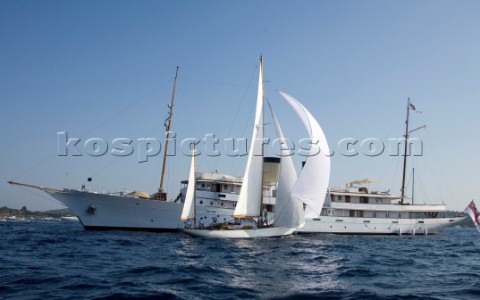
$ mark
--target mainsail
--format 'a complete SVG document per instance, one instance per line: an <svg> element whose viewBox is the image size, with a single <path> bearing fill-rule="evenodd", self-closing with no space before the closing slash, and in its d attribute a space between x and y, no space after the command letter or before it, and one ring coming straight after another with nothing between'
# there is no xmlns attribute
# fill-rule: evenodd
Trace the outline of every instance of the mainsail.
<svg viewBox="0 0 480 300"><path fill-rule="evenodd" d="M283 92L279 91L280 95L288 102L300 118L308 132L311 140L311 146L308 157L301 173L292 191L292 196L297 199L306 204L305 217L310 218L317 217L321 212L324 203L329 181L330 171L330 164L329 149L327 141L322 129L310 112L299 102L291 96Z"/></svg>
<svg viewBox="0 0 480 300"><path fill-rule="evenodd" d="M277 118L271 106L269 105L276 131L281 147L281 155L280 172L277 189L275 211L275 221L274 225L278 227L284 226L287 227L298 227L304 223L303 208L302 202L298 201L297 199L293 199L291 194L294 186L297 180L297 176L296 172L289 149L287 145L282 131Z"/></svg>
<svg viewBox="0 0 480 300"><path fill-rule="evenodd" d="M255 120L250 149L247 160L247 164L242 186L240 192L237 204L234 213L234 218L254 218L260 216L261 199L263 190L262 176L263 172L263 140L264 128L263 113L263 96L264 92L263 87L263 59L261 56L260 61L258 85Z"/></svg>

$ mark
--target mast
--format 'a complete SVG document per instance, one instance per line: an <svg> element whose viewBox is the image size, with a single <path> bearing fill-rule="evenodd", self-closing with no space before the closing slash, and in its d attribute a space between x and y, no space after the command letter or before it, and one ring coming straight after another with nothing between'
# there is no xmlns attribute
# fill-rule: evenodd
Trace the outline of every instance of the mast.
<svg viewBox="0 0 480 300"><path fill-rule="evenodd" d="M405 190L406 169L407 161L407 152L409 133L409 129L408 131L409 125L409 120L410 102L410 98L408 98L407 101L407 107L406 122L406 126L404 148L403 172L401 190L401 202L402 206L404 204Z"/></svg>
<svg viewBox="0 0 480 300"><path fill-rule="evenodd" d="M415 168L413 168L412 171L412 206L414 203L414 192L415 176Z"/></svg>
<svg viewBox="0 0 480 300"><path fill-rule="evenodd" d="M264 218L263 217L262 209L263 205L264 183L263 185L264 179L264 151L263 147L264 129L264 124L262 124L262 138L261 151L262 155L261 182L260 203L260 207L259 211L260 213L260 217ZM261 74L261 81L262 97L261 102L262 100L262 123L265 123L264 122L264 102L265 97L264 92L265 94L264 85L263 62L263 55L261 55L260 60L260 67L262 71ZM266 220L262 221L267 223L267 221Z"/></svg>
<svg viewBox="0 0 480 300"><path fill-rule="evenodd" d="M194 229L197 223L197 214L196 195L196 144L193 144L193 152L194 158L193 156L194 164L194 175L195 183L193 189L193 205L194 213L193 217L194 221L193 223L193 227Z"/></svg>
<svg viewBox="0 0 480 300"><path fill-rule="evenodd" d="M166 193L164 193L164 181L166 165L167 156L169 139L173 113L175 95L176 91L176 84L178 76L178 72L179 68L177 65L172 95L171 102L169 106L169 114L167 120L166 127L166 134L165 147L163 159L162 171L160 184L159 191L160 200L166 200Z"/></svg>

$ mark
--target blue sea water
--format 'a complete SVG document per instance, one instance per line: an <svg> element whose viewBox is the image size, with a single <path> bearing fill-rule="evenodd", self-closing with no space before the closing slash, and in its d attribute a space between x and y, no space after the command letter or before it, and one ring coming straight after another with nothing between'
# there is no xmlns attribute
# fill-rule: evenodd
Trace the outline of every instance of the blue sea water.
<svg viewBox="0 0 480 300"><path fill-rule="evenodd" d="M242 298L273 299L319 298L324 299L480 299L480 234L473 228L449 228L436 235L424 236L361 236L316 234L291 236L280 238L245 240L221 240L193 238L181 233L160 233L113 231L85 231L77 222L47 221L17 222L0 222L0 299L147 299L156 298L179 299L238 299Z"/></svg>

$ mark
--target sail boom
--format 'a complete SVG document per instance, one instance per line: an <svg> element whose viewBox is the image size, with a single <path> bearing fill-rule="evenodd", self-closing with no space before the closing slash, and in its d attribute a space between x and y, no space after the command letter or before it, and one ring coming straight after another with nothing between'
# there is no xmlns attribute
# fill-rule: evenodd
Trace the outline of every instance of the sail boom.
<svg viewBox="0 0 480 300"><path fill-rule="evenodd" d="M232 216L237 219L249 219L256 218L260 217L258 215L254 216L237 215L236 215Z"/></svg>

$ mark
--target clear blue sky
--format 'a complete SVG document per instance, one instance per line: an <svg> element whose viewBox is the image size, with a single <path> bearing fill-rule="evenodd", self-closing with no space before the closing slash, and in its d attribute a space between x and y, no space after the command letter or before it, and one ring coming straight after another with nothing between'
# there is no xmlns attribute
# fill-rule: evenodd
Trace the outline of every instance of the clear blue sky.
<svg viewBox="0 0 480 300"><path fill-rule="evenodd" d="M323 127L332 148L343 138L362 139L372 137L385 141L391 137L401 137L407 96L424 113L412 115L412 127L426 124L428 129L415 134L424 141L424 156L409 161L416 171L416 197L420 203L445 202L450 209L463 210L472 198L478 198L478 168L480 93L480 1L7 1L0 1L0 167L0 206L19 207L25 205L32 210L59 208L58 204L38 192L34 193L8 185L5 181L13 179L43 186L62 188L68 171L68 187L79 188L90 175L94 178L91 188L100 191L130 190L155 191L160 177L161 160L159 155L140 165L136 156L116 158L110 155L99 157L57 157L57 131L67 131L71 137L99 137L109 141L117 137L163 137L163 122L166 117L176 65L180 69L173 127L179 137L202 137L207 133L215 133L217 137L250 137L259 55L264 54L267 97L275 107L286 134L294 139L304 135L301 125L275 92L279 89L290 93L307 106ZM330 186L339 186L356 179L375 178L381 180L371 188L399 193L401 159L386 155L370 158L364 155L349 157L333 155ZM207 172L216 171L243 175L244 159L223 157L199 159L199 169ZM178 193L180 180L187 177L189 159L179 154L168 165L167 179L169 195Z"/></svg>

